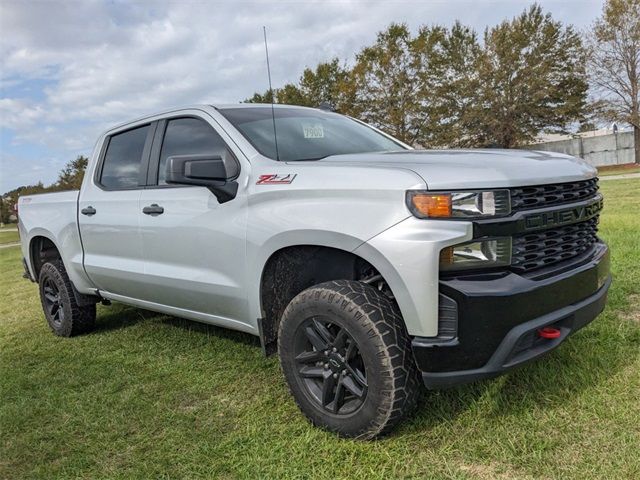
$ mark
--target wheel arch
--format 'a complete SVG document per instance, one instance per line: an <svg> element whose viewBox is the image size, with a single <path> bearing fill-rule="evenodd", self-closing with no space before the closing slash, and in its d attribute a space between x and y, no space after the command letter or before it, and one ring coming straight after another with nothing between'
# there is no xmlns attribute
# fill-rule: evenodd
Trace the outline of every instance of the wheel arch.
<svg viewBox="0 0 640 480"><path fill-rule="evenodd" d="M41 269L44 264L52 261L59 260L62 264L68 276L76 302L80 306L92 305L96 303L101 299L97 296L80 293L76 287L69 268L60 248L52 237L40 232L33 235L30 239L28 245L28 258L27 265L31 272L34 281L38 283Z"/></svg>
<svg viewBox="0 0 640 480"><path fill-rule="evenodd" d="M297 294L309 287L326 281L337 280L361 280L368 283L372 281L380 288L385 290L391 298L394 298L394 287L374 264L367 259L353 251L364 242L358 240L345 242L351 248L343 248L345 243L340 246L326 242L312 241L283 245L271 252L262 263L257 288L260 316L258 320L259 334L265 354L269 355L276 351L277 343L277 334L280 318L286 306Z"/></svg>
<svg viewBox="0 0 640 480"><path fill-rule="evenodd" d="M42 266L50 260L58 259L66 266L59 247L53 238L44 232L38 232L31 237L28 244L28 265L35 281L37 282Z"/></svg>

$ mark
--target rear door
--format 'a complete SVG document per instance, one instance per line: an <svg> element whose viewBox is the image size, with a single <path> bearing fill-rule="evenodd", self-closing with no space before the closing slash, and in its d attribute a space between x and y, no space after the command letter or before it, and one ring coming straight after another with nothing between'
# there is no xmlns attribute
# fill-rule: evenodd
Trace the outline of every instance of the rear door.
<svg viewBox="0 0 640 480"><path fill-rule="evenodd" d="M79 199L79 212L78 219L84 251L84 267L89 277L100 290L128 297L138 298L144 288L144 258L140 226L140 196L146 182L147 167L156 123L152 122L109 135L105 140L98 162L90 180L84 182Z"/></svg>
<svg viewBox="0 0 640 480"><path fill-rule="evenodd" d="M210 322L237 328L239 323L249 323L245 274L246 205L246 190L240 186L237 197L221 204L207 187L168 185L165 180L167 158L180 155L220 155L227 161L240 166L241 151L235 150L225 133L215 128L211 119L204 113L194 111L187 115L166 119L159 122L150 162L148 184L140 199L141 211L140 222L146 262L145 267L147 286L144 299L155 303L209 315L218 318L209 318ZM238 182L242 187L248 169L241 167ZM149 212L156 211L161 213L142 213L144 207Z"/></svg>

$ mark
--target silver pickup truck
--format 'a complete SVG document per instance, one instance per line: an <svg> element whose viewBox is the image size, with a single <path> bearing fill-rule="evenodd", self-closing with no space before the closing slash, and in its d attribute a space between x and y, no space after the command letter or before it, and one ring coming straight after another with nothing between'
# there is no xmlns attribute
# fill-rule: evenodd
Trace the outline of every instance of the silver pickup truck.
<svg viewBox="0 0 640 480"><path fill-rule="evenodd" d="M597 236L598 217L603 205L594 168L575 158L555 153L512 150L417 151L365 123L327 111L299 107L246 104L225 106L197 106L163 112L114 127L99 137L80 190L19 198L20 231L26 276L38 283L45 318L55 334L68 337L90 330L96 319L96 303L116 301L162 313L231 328L259 336L265 354L278 353L284 375L298 406L313 423L348 437L371 438L389 431L414 408L423 385L436 389L494 376L549 352L603 311L610 282L608 248Z"/></svg>

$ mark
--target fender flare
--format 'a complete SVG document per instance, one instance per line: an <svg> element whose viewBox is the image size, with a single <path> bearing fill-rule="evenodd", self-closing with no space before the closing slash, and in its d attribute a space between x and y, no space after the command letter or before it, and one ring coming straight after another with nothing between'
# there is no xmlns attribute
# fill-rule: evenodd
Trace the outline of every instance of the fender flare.
<svg viewBox="0 0 640 480"><path fill-rule="evenodd" d="M257 319L259 326L262 316L262 297L261 286L268 261L279 251L285 248L300 246L315 246L332 248L354 254L371 264L383 277L394 294L402 315L413 315L415 319L417 314L408 294L402 295L407 290L401 277L394 267L386 260L382 254L367 244L365 240L341 232L322 230L305 229L284 232L270 238L256 252L249 265L255 265L255 275L249 273L248 278L253 279L248 292L252 317Z"/></svg>
<svg viewBox="0 0 640 480"><path fill-rule="evenodd" d="M45 229L39 228L35 228L30 231L26 245L26 252L28 256L25 260L31 276L37 284L38 279L35 273L35 266L33 257L34 241L38 238L44 238L52 243L60 255L60 259L62 262L71 284L76 302L79 306L85 306L94 304L100 301L100 297L81 293L77 289L73 278L73 272L69 271L67 264L62 254L62 250L52 234L52 233Z"/></svg>

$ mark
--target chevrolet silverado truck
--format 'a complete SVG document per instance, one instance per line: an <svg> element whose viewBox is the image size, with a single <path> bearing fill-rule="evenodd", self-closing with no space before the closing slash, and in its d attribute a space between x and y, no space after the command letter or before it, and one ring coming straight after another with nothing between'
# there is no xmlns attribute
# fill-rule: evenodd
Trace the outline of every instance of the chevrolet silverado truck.
<svg viewBox="0 0 640 480"><path fill-rule="evenodd" d="M549 352L603 311L610 282L608 247L597 237L598 217L603 205L594 168L578 159L557 153L516 150L417 150L360 121L328 111L294 106L244 104L224 106L197 106L162 112L114 127L99 136L80 190L19 198L19 228L26 276L38 283L46 322L56 335L71 336L89 331L96 321L96 304L115 301L169 315L239 330L259 337L265 354L278 353L284 377L297 404L312 423L348 437L371 438L388 432L411 412L424 385L432 390L493 377Z"/></svg>

